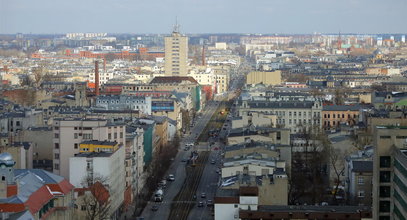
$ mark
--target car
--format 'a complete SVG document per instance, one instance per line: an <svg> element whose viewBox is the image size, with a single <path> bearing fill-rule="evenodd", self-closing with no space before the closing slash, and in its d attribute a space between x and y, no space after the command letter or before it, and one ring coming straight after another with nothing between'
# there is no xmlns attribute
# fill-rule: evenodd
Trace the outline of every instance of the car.
<svg viewBox="0 0 407 220"><path fill-rule="evenodd" d="M216 163L215 160L211 160L211 164L215 164Z"/></svg>
<svg viewBox="0 0 407 220"><path fill-rule="evenodd" d="M168 181L174 181L175 180L175 176L173 174L169 174L167 178Z"/></svg>
<svg viewBox="0 0 407 220"><path fill-rule="evenodd" d="M214 205L212 200L208 199L210 200L207 200L207 206L209 207Z"/></svg>
<svg viewBox="0 0 407 220"><path fill-rule="evenodd" d="M204 204L201 200L198 204L198 207L203 207L204 205Z"/></svg>
<svg viewBox="0 0 407 220"><path fill-rule="evenodd" d="M184 151L188 151L189 149L190 148L186 147L185 146Z"/></svg>
<svg viewBox="0 0 407 220"><path fill-rule="evenodd" d="M206 198L206 193L201 193L201 198Z"/></svg>
<svg viewBox="0 0 407 220"><path fill-rule="evenodd" d="M153 205L151 209L153 211L157 211L159 207L157 205Z"/></svg>
<svg viewBox="0 0 407 220"><path fill-rule="evenodd" d="M187 162L187 160L188 159L184 158L180 161L183 162Z"/></svg>

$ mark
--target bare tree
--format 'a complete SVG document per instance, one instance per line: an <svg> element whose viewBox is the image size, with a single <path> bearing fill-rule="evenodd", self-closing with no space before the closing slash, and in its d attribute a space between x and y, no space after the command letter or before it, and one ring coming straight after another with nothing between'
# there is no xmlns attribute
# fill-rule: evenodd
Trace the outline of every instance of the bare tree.
<svg viewBox="0 0 407 220"><path fill-rule="evenodd" d="M88 220L99 220L110 219L110 212L111 202L110 197L109 188L107 184L107 178L99 176L94 177L90 176L86 176L82 182L83 188L83 193L78 200L80 200L79 205L81 206L81 210L85 210L85 218Z"/></svg>
<svg viewBox="0 0 407 220"><path fill-rule="evenodd" d="M299 140L301 140L302 151L292 153L293 156L290 182L289 199L291 204L294 204L298 202L309 202L313 204L322 202L324 198L324 192L328 185L325 173L328 161L327 158L328 151L326 149L327 141L329 141L325 133L317 127L303 127L301 132L299 132Z"/></svg>
<svg viewBox="0 0 407 220"><path fill-rule="evenodd" d="M345 165L344 161L345 155L340 149L336 149L329 145L328 147L327 145L329 152L329 156L331 168L333 169L335 177L334 182L335 183L333 191L333 199L334 203L337 203L337 198L339 187L341 183L341 177L343 174L345 169Z"/></svg>

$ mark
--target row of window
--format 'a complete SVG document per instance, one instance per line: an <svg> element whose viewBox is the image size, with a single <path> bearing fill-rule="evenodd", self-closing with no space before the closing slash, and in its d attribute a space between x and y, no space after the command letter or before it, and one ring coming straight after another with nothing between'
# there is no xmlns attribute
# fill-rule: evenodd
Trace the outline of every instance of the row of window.
<svg viewBox="0 0 407 220"><path fill-rule="evenodd" d="M55 149L59 149L60 147L59 143L54 143L54 147ZM78 143L74 143L74 149L78 149L79 144ZM59 154L58 157L59 159Z"/></svg>
<svg viewBox="0 0 407 220"><path fill-rule="evenodd" d="M343 119L345 118L345 114L329 114L324 114L324 118L331 118L331 115L332 115L332 118L339 118L337 119L343 118ZM352 118L352 115L351 114L347 114L347 118ZM357 115L355 114L353 114L353 118L357 118Z"/></svg>
<svg viewBox="0 0 407 220"><path fill-rule="evenodd" d="M133 101L135 100L131 101L127 100L126 103L129 104L129 103L144 104L144 101L142 100L138 101L140 100ZM109 102L110 101L102 100L98 100L99 105L101 103L103 103L108 104ZM115 104L119 104L119 100L113 101L115 100L111 100L110 103L112 104L117 103Z"/></svg>

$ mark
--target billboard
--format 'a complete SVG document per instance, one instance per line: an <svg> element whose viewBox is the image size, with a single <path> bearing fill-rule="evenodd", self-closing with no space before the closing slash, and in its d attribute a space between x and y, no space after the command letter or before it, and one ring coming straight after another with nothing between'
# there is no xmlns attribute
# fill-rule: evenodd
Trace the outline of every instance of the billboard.
<svg viewBox="0 0 407 220"><path fill-rule="evenodd" d="M152 111L174 111L174 102L172 101L152 101Z"/></svg>

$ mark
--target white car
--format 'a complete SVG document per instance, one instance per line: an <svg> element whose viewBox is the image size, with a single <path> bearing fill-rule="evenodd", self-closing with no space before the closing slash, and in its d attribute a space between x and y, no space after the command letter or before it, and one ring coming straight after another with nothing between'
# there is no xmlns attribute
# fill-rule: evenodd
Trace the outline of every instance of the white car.
<svg viewBox="0 0 407 220"><path fill-rule="evenodd" d="M173 174L169 174L167 180L172 181L176 180L175 179L175 176Z"/></svg>

